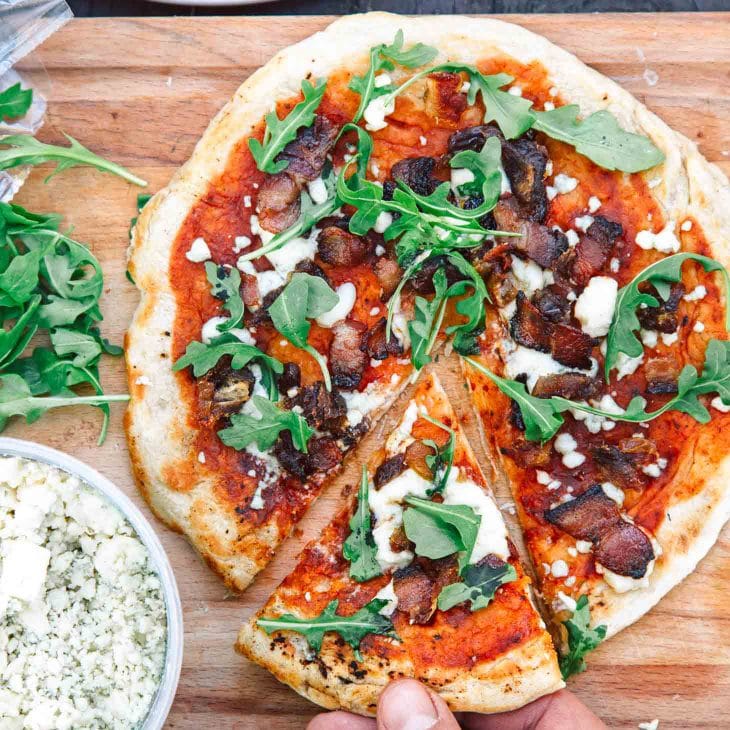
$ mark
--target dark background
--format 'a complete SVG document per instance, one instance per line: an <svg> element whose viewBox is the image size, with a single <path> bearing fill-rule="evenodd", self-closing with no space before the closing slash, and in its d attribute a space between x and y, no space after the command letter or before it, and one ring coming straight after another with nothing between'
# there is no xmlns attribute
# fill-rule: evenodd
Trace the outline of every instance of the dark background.
<svg viewBox="0 0 730 730"><path fill-rule="evenodd" d="M293 0L218 8L175 6L141 0L67 0L78 17L101 16L219 15L255 14L260 15L283 14L344 14L374 10L386 10L410 14L423 13L553 13L557 12L700 11L730 10L730 0Z"/></svg>

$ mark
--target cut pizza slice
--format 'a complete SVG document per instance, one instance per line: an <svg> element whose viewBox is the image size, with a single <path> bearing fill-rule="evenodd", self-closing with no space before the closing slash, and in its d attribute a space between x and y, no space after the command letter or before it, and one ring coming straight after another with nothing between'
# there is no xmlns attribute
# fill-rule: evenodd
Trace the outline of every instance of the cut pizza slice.
<svg viewBox="0 0 730 730"><path fill-rule="evenodd" d="M349 503L302 553L295 568L276 590L262 610L241 629L235 648L309 699L327 708L341 707L364 714L373 713L381 690L394 677L416 677L441 694L455 711L496 712L514 709L563 686L553 645L530 596L530 581L523 571L497 505L437 377L428 374L418 386L400 422L372 459Z"/></svg>

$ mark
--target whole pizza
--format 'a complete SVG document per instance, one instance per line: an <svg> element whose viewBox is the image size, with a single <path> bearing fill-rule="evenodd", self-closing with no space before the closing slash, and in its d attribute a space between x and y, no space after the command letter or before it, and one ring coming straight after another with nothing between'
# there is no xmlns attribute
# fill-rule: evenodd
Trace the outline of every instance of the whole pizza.
<svg viewBox="0 0 730 730"><path fill-rule="evenodd" d="M210 125L188 162L144 208L133 232L129 270L142 296L126 342L131 401L126 428L138 484L159 518L183 533L232 589L245 590L356 446L405 388L420 380L398 427L374 456L337 514L266 605L241 631L236 647L319 704L371 713L385 681L413 675L440 691L454 709L493 712L516 707L562 686L562 678L583 669L585 652L634 621L695 568L730 515L730 358L727 303L730 188L723 174L627 92L542 37L502 21L457 17L409 18L373 13L348 17L281 53L246 81ZM483 475L436 377L421 373L438 356L459 357L495 474L509 481L531 565L523 568Z"/></svg>

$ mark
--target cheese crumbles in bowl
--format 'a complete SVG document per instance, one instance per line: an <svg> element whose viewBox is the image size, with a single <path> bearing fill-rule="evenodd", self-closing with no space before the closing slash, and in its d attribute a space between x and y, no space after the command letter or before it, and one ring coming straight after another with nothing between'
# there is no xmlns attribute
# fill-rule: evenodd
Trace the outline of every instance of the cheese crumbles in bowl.
<svg viewBox="0 0 730 730"><path fill-rule="evenodd" d="M1 730L155 729L162 727L176 688L182 653L182 629L179 600L171 569L157 538L142 515L111 483L75 459L35 444L0 438L0 726Z"/></svg>

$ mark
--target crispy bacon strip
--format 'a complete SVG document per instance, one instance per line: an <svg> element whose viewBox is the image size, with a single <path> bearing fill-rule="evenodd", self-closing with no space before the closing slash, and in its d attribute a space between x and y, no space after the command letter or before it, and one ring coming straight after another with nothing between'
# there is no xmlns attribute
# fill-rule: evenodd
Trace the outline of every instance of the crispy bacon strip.
<svg viewBox="0 0 730 730"><path fill-rule="evenodd" d="M365 351L370 358L377 360L384 360L390 355L401 355L404 351L403 346L395 335L391 333L390 339L386 340L386 329L387 321L386 317L381 317L376 323L367 333L365 339Z"/></svg>
<svg viewBox="0 0 730 730"><path fill-rule="evenodd" d="M584 369L591 368L590 354L595 344L595 340L577 328L560 323L553 323L544 318L540 311L527 298L523 291L517 294L517 305L515 313L510 323L510 331L513 338L517 343L542 352L549 352L554 359L569 367Z"/></svg>
<svg viewBox="0 0 730 730"><path fill-rule="evenodd" d="M403 472L407 468L404 454L397 454L387 459L377 467L374 477L374 485L377 490L385 484L393 479Z"/></svg>
<svg viewBox="0 0 730 730"><path fill-rule="evenodd" d="M545 519L576 539L587 540L594 544L596 562L615 573L639 579L645 575L648 565L655 557L651 542L645 533L622 516L616 503L607 496L600 485L594 485L573 500L564 503L544 513Z"/></svg>
<svg viewBox="0 0 730 730"><path fill-rule="evenodd" d="M543 398L548 398L554 396L560 396L572 400L585 400L598 396L601 392L603 385L601 378L575 373L564 373L539 377L532 391L532 395Z"/></svg>
<svg viewBox="0 0 730 730"><path fill-rule="evenodd" d="M580 237L578 244L572 249L563 254L556 266L556 275L568 283L580 288L585 287L591 278L603 270L611 254L616 240L623 235L622 226L601 216L596 216L584 235Z"/></svg>
<svg viewBox="0 0 730 730"><path fill-rule="evenodd" d="M676 331L679 323L677 310L680 302L685 292L685 286L680 282L671 286L668 298L664 301L657 294L653 287L649 287L648 291L660 301L660 305L656 307L649 307L637 310L637 316L643 328L670 334Z"/></svg>
<svg viewBox="0 0 730 730"><path fill-rule="evenodd" d="M336 323L332 328L333 337L329 350L329 361L331 365L333 382L337 387L351 389L359 385L369 357L361 348L366 328L365 324L352 320L344 320Z"/></svg>
<svg viewBox="0 0 730 730"><path fill-rule="evenodd" d="M320 231L318 238L318 255L324 262L333 266L342 266L351 267L362 263L370 252L372 247L369 241L337 226L328 226Z"/></svg>

